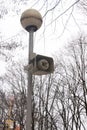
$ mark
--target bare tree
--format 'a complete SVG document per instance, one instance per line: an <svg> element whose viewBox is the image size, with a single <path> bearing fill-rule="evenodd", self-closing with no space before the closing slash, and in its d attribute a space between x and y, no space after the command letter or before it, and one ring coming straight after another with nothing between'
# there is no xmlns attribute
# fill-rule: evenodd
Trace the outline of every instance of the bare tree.
<svg viewBox="0 0 87 130"><path fill-rule="evenodd" d="M10 89L9 88L10 93L14 96L14 105L12 113L12 117L15 121L19 123L21 127L21 130L24 129L25 126L24 125L26 121L25 119L26 117L26 83L27 85L26 81L27 82L24 75L26 74L23 72L23 69L21 65L19 64L17 64L13 63L13 65L10 69L9 67L7 74L5 76L5 81L8 87L9 85Z"/></svg>
<svg viewBox="0 0 87 130"><path fill-rule="evenodd" d="M87 10L87 1L85 0L81 0L80 3L79 7L82 9L85 14L86 14Z"/></svg>
<svg viewBox="0 0 87 130"><path fill-rule="evenodd" d="M79 130L80 130L83 126L84 130L86 129L82 120L83 116L87 115L87 111L86 106L87 106L86 91L87 87L86 86L86 57L87 53L86 52L87 46L86 39L82 37L80 37L77 41L71 42L74 44L70 44L69 49L68 47L69 51L69 54L67 58L68 60L68 66L65 66L65 68L63 64L63 66L65 69L66 77L68 88L69 100L70 104L68 105L71 106L67 109L71 109L70 112L71 110L70 114L71 112L72 118L71 118L73 122L72 126L74 130L75 128ZM85 114L82 114L83 113Z"/></svg>
<svg viewBox="0 0 87 130"><path fill-rule="evenodd" d="M87 113L86 105L87 101L86 96L86 50L86 43L85 41L81 36L80 39L76 41L67 48L69 51L68 57L64 55L64 59L60 58L57 61L57 57L56 60L55 70L53 74L45 76L33 76L33 82L32 80L33 85L32 98L32 129L44 130L45 129L58 130L56 129L63 130L80 130L82 129L86 130L86 128L83 122L83 118ZM24 122L26 122L25 117L26 119L26 78L24 76L23 68L19 67L18 69L16 65L16 68L12 67L10 71L6 74L6 79L8 83L11 87L12 91L15 96L15 100L14 113L15 120L19 121L21 126L24 127ZM84 84L85 81L85 86Z"/></svg>

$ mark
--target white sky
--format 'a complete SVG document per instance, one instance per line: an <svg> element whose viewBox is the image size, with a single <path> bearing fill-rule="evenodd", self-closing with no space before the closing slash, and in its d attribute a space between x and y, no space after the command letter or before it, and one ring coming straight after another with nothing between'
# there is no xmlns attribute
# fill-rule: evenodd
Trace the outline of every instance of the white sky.
<svg viewBox="0 0 87 130"><path fill-rule="evenodd" d="M69 16L69 15L72 10L71 10L62 17L61 17L55 22L50 25L51 26L46 27L50 22L52 19L52 14L49 14L46 20L46 22L44 27L44 22L40 29L35 33L34 42L34 52L36 53L50 56L55 53L59 53L60 50L63 50L63 47L69 42L73 39L77 37L80 33L86 33L85 23L87 22L86 18L85 18L80 9L75 8L74 11L75 9L74 14L73 12L76 21L75 22L72 16L71 16L67 25L66 22L68 20ZM0 19L0 25L1 41L8 41L8 39L10 39L15 36L15 37L17 36L19 37L18 41L20 42L21 39L24 48L26 49L22 51L19 47L19 49L16 49L15 55L15 59L19 60L19 59L23 60L28 54L28 47L27 49L28 43L28 38L29 40L28 34L22 27L20 23L20 20L21 14L24 10L28 9L29 5L22 5L21 3L20 10L21 10L18 15L12 12L11 12L12 6L13 8L12 2L9 6L9 8L11 8L9 11L10 13L2 19ZM6 65L7 64L3 65L4 61L3 60L0 62L0 66L1 65L3 66L1 67L3 71L6 69L4 69ZM58 11L58 9L56 9L53 17L57 15ZM66 26L64 33L63 31L64 27L63 24L66 24ZM44 10L41 10L41 14L43 15ZM68 0L68 5L70 4L70 0ZM38 9L39 5L34 8ZM67 3L63 8L67 7ZM45 36L43 33L45 29ZM2 74L1 70L0 73ZM76 25L77 23L78 25L78 26ZM45 19L43 19L44 20L45 22Z"/></svg>

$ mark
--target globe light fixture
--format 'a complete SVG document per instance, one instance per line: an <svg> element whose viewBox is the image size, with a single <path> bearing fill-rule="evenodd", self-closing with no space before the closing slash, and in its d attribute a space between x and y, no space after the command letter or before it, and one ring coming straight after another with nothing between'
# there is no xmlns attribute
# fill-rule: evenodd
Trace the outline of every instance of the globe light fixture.
<svg viewBox="0 0 87 130"><path fill-rule="evenodd" d="M32 28L34 32L36 31L41 27L42 23L42 16L41 15L37 10L33 9L29 9L25 11L24 11L21 16L21 19L20 20L23 27L25 29L29 32L31 31Z"/></svg>

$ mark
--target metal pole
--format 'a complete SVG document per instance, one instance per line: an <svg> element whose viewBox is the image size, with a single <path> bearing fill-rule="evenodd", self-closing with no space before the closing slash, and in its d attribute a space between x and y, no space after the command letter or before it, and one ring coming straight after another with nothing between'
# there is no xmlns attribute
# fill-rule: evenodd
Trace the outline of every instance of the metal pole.
<svg viewBox="0 0 87 130"><path fill-rule="evenodd" d="M30 61L33 57L33 33L35 32L41 27L42 23L42 17L41 15L37 10L33 9L27 9L27 10L23 12L20 20L22 25L25 30L29 32L29 51L28 62L28 66L29 68L29 63ZM33 128L31 127L32 121L32 74L28 69L30 68L25 69L28 70L28 76L27 74L28 78L28 82L27 93L27 111L26 126L26 130L30 130Z"/></svg>
<svg viewBox="0 0 87 130"><path fill-rule="evenodd" d="M32 73L31 75L30 71L28 71L28 81L27 94L27 116L26 120L27 118L26 123L26 130L31 130L32 128L31 129L32 119ZM33 27L29 32L29 49L28 62L28 66L30 61L32 59L33 51L33 32L34 34Z"/></svg>

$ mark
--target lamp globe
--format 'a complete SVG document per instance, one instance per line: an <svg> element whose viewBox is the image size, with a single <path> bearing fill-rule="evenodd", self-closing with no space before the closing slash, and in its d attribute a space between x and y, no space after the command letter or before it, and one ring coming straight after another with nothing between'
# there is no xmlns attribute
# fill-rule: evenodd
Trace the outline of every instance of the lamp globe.
<svg viewBox="0 0 87 130"><path fill-rule="evenodd" d="M28 9L22 13L21 18L20 20L23 27L23 28L29 32L30 32L32 29L34 33L36 31L41 27L42 23L42 17L40 13L35 9Z"/></svg>

